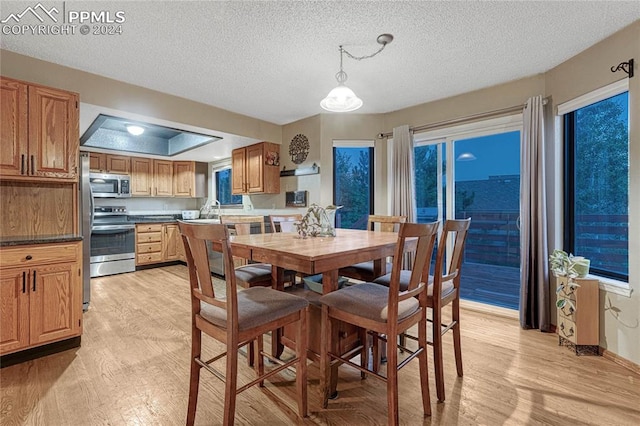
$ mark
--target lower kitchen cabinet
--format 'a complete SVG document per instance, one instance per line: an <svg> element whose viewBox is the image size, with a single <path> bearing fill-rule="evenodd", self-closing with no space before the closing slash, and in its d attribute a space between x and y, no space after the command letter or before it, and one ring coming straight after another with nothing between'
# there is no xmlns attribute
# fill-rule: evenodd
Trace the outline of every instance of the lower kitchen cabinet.
<svg viewBox="0 0 640 426"><path fill-rule="evenodd" d="M49 244L3 248L0 259L0 299L1 313L0 354L2 355L82 335L82 281L81 242L73 243Z"/></svg>
<svg viewBox="0 0 640 426"><path fill-rule="evenodd" d="M173 261L178 260L184 260L184 251L182 247L182 241L179 232L178 225L174 223L154 223L150 224L140 224L136 225L136 265L146 265Z"/></svg>

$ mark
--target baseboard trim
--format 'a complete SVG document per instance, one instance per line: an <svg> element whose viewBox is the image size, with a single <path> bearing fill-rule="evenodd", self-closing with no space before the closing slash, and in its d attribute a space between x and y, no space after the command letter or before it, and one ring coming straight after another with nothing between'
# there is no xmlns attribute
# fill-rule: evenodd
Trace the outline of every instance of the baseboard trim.
<svg viewBox="0 0 640 426"><path fill-rule="evenodd" d="M638 375L640 375L640 365L639 365L608 350L601 347L599 349L600 355L604 358L609 360L629 370Z"/></svg>

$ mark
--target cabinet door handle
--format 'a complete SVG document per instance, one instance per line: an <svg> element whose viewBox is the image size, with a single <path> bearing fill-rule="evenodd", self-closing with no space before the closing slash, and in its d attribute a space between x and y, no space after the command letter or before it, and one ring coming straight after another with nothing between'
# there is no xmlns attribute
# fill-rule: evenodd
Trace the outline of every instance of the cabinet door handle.
<svg viewBox="0 0 640 426"><path fill-rule="evenodd" d="M24 175L25 173L25 156L23 153L21 156L21 175Z"/></svg>
<svg viewBox="0 0 640 426"><path fill-rule="evenodd" d="M33 284L32 291L35 292L36 290L36 272L34 269L33 274Z"/></svg>
<svg viewBox="0 0 640 426"><path fill-rule="evenodd" d="M23 271L22 282L22 292L23 294L26 293L26 271Z"/></svg>
<svg viewBox="0 0 640 426"><path fill-rule="evenodd" d="M31 155L31 174L33 175L35 174L35 170L34 155Z"/></svg>

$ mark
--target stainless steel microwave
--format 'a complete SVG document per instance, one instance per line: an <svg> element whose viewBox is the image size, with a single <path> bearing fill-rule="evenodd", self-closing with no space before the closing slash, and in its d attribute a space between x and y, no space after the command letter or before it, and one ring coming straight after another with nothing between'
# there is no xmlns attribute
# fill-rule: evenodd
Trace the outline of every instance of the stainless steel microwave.
<svg viewBox="0 0 640 426"><path fill-rule="evenodd" d="M110 174L90 173L89 180L93 197L108 198L122 198L131 196L130 189L130 176L126 175Z"/></svg>

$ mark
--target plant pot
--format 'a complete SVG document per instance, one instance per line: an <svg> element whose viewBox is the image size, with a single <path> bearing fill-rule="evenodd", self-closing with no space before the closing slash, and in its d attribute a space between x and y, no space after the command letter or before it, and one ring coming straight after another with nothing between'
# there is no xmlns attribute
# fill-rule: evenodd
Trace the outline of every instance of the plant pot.
<svg viewBox="0 0 640 426"><path fill-rule="evenodd" d="M590 260L582 257L574 257L573 260L575 262L575 266L574 268L579 278L584 278L588 275L590 267Z"/></svg>

